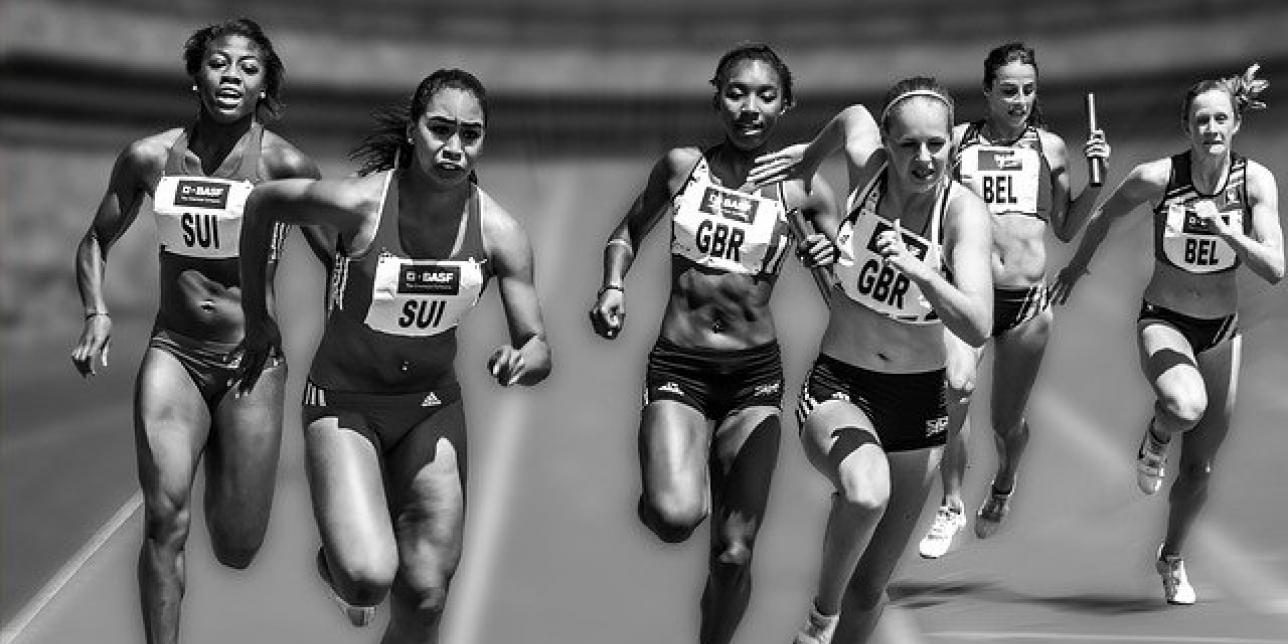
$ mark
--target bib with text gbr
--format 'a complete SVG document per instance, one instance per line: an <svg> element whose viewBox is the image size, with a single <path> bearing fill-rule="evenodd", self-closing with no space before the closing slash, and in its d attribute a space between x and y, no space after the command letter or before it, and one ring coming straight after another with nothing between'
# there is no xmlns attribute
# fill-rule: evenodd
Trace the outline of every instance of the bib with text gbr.
<svg viewBox="0 0 1288 644"><path fill-rule="evenodd" d="M672 202L672 237L671 252L701 266L732 273L774 275L780 269L791 242L791 233L786 217L781 186L763 188L764 192L777 193L775 197L729 189L718 184L713 179L704 156L698 161L686 182Z"/></svg>
<svg viewBox="0 0 1288 644"><path fill-rule="evenodd" d="M836 241L840 252L834 271L843 290L849 298L886 317L906 324L932 324L941 321L918 286L894 266L888 265L877 249L877 239L883 232L894 229L893 224L878 214L878 205L885 188L886 172L885 166L863 189L852 194L849 201L850 213L840 226ZM936 196L934 208L927 223L928 237L903 229L903 242L922 262L942 272L943 268L941 231L943 214L952 183L946 180Z"/></svg>

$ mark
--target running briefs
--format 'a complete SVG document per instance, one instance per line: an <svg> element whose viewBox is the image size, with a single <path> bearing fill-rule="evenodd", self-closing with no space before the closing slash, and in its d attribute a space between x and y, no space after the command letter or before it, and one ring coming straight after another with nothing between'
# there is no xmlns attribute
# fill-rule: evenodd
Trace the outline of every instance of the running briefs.
<svg viewBox="0 0 1288 644"><path fill-rule="evenodd" d="M1019 326L1032 319L1049 307L1048 291L1045 282L1034 286L1016 288L994 287L994 324L991 337L998 337L1003 333Z"/></svg>
<svg viewBox="0 0 1288 644"><path fill-rule="evenodd" d="M752 406L769 406L781 410L784 381L779 344L775 342L740 350L728 350L681 347L660 337L649 355L643 399L643 405L662 400L676 401L692 407L709 419L720 420L737 411Z"/></svg>
<svg viewBox="0 0 1288 644"><path fill-rule="evenodd" d="M308 380L305 384L302 409L304 427L321 418L338 417L343 427L364 430L382 453L394 447L415 428L440 412L446 410L460 418L455 422L464 423L464 417L459 384L455 383L429 391L409 393L388 394L339 391L325 389ZM443 422L450 422L450 418L442 418Z"/></svg>
<svg viewBox="0 0 1288 644"><path fill-rule="evenodd" d="M148 346L165 352L175 357L187 372L208 406L213 408L234 385L237 379L239 362L232 355L238 344L199 340L163 328L154 328ZM264 370L279 368L282 362L279 356L270 359Z"/></svg>
<svg viewBox="0 0 1288 644"><path fill-rule="evenodd" d="M919 373L897 374L877 372L852 365L821 354L816 360L805 380L797 407L797 420L802 429L809 414L822 403L832 400L847 401L859 408L871 422L882 448L887 452L909 451L941 446L946 443L948 421L946 399L945 368Z"/></svg>
<svg viewBox="0 0 1288 644"><path fill-rule="evenodd" d="M1160 321L1173 327L1181 333L1189 343L1195 354L1201 353L1215 347L1222 342L1238 335L1237 313L1218 318L1198 318L1186 315L1167 308L1142 301L1142 305L1138 318L1138 323L1146 321Z"/></svg>

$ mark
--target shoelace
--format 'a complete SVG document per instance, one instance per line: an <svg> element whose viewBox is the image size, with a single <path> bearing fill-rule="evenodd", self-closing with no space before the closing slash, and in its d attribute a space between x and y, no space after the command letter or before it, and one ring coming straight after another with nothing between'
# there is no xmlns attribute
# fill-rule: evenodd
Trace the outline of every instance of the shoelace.
<svg viewBox="0 0 1288 644"><path fill-rule="evenodd" d="M937 514L930 531L931 537L945 537L951 532L953 524L957 522L955 517L960 517L962 513L951 510L942 509Z"/></svg>

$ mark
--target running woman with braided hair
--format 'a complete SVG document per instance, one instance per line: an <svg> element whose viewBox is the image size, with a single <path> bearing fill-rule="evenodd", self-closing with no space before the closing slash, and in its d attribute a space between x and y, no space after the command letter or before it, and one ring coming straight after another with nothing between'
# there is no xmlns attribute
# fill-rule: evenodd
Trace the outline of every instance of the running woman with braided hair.
<svg viewBox="0 0 1288 644"><path fill-rule="evenodd" d="M105 195L76 253L76 276L85 313L84 327L71 358L82 376L95 375L97 362L106 367L112 327L103 287L108 251L135 220L146 197L150 199L156 217L160 251L159 310L135 383L135 439L145 518L138 573L145 637L148 642L177 642L185 583L185 546L190 527L192 482L203 459L207 479L204 508L214 554L223 565L242 570L250 564L265 536L273 496L280 444L285 364L277 353L258 385L238 395L231 389L236 367L233 350L243 337L242 288L238 273L239 235L245 202L254 184L273 179L319 176L315 163L263 124L278 115L284 67L271 42L256 22L243 18L208 26L193 33L184 45L183 57L198 109L193 123L133 141L116 159ZM276 266L286 228L278 227L260 242L271 272ZM322 237L307 237L317 253Z"/></svg>
<svg viewBox="0 0 1288 644"><path fill-rule="evenodd" d="M1049 228L1062 243L1070 241L1087 219L1102 188L1089 184L1075 197L1072 189L1065 141L1046 127L1041 111L1036 53L1023 43L1013 42L991 49L984 62L983 91L987 104L986 118L954 127L954 173L986 201L992 214L994 307L991 415L998 464L988 492L976 515L975 534L982 539L994 534L1007 514L1029 433L1025 409L1045 351L1053 320L1046 289L1046 234ZM946 336L949 422L949 436L940 468L944 495L932 525L918 547L922 557L937 558L947 551L954 536L966 523L961 487L967 460L968 411L982 349L973 348L950 333ZM1102 131L1092 132L1083 146L1085 158L1107 160L1111 152Z"/></svg>
<svg viewBox="0 0 1288 644"><path fill-rule="evenodd" d="M1285 264L1275 177L1262 165L1235 152L1232 145L1247 112L1266 107L1257 97L1269 83L1256 78L1256 64L1239 76L1198 82L1185 93L1181 120L1190 146L1181 153L1137 165L1091 218L1081 244L1053 287L1053 301L1064 303L1113 223L1135 212L1148 212L1153 220L1155 261L1152 277L1145 290L1137 324L1139 355L1143 372L1155 394L1154 413L1143 434L1137 454L1137 484L1146 495L1158 492L1165 477L1168 447L1179 436L1180 456L1171 490L1166 533L1155 562L1168 604L1194 604L1197 594L1189 582L1181 554L1194 520L1205 502L1217 452L1228 433L1236 396L1242 339L1238 328L1236 268L1245 265L1266 282L1276 283L1284 277ZM1149 211L1136 209L1149 203Z"/></svg>
<svg viewBox="0 0 1288 644"><path fill-rule="evenodd" d="M798 181L749 188L747 177L756 157L768 150L776 123L793 104L792 75L777 54L765 44L746 44L730 50L719 60L713 80L713 108L724 130L724 141L709 148L675 147L656 163L645 187L611 235L604 252L603 282L589 316L597 334L613 340L622 331L626 313L625 277L642 238L668 213L671 220L671 290L659 337L649 357L639 431L639 451L643 488L637 509L642 522L663 541L674 543L686 540L710 512L712 519L707 582L702 596L699 641L708 644L730 642L750 600L752 551L764 514L779 447L783 379L780 353L769 300L783 262L794 246L788 218L795 208L808 218L834 218L832 192L820 181L809 191Z"/></svg>
<svg viewBox="0 0 1288 644"><path fill-rule="evenodd" d="M830 152L844 148L850 179L849 215L817 224L820 231L805 238L801 250L808 264L829 265L838 282L830 297L830 315L818 356L805 381L796 411L806 458L834 487L814 599L795 644L868 641L886 605L886 586L909 541L926 500L947 432L944 335L949 330L975 347L984 344L992 327L992 292L989 265L991 243L988 207L976 194L953 179L950 172L954 108L952 98L933 78L915 77L899 81L887 93L879 124L858 104L842 111L808 144L763 156L754 177L758 180L811 176Z"/></svg>

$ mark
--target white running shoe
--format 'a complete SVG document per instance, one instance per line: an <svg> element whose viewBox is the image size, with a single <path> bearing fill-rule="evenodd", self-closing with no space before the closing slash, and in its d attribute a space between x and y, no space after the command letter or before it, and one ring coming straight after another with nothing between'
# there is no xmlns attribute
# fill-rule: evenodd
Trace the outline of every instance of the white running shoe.
<svg viewBox="0 0 1288 644"><path fill-rule="evenodd" d="M1000 493L990 484L989 494L978 511L975 526L975 533L978 538L983 539L991 537L999 528L1009 511L1010 499L1014 491L1014 487L1004 494Z"/></svg>
<svg viewBox="0 0 1288 644"><path fill-rule="evenodd" d="M937 512L931 527L919 545L919 553L922 558L935 559L944 555L949 548L956 533L964 527L966 522L961 509L949 506L940 506Z"/></svg>
<svg viewBox="0 0 1288 644"><path fill-rule="evenodd" d="M1163 556L1160 545L1159 557L1156 561L1155 567L1162 579L1164 587L1166 601L1170 604L1177 605L1193 605L1196 601L1196 592L1189 582L1185 569L1183 559L1178 555Z"/></svg>
<svg viewBox="0 0 1288 644"><path fill-rule="evenodd" d="M360 627L366 626L374 620L378 606L361 606L349 604L335 589L333 585L323 550L319 548L316 559L318 573L322 579L330 597L342 610L346 617L353 626Z"/></svg>
<svg viewBox="0 0 1288 644"><path fill-rule="evenodd" d="M1159 444L1153 437L1152 429L1147 428L1140 445L1136 459L1137 479L1138 487L1147 495L1155 494L1161 487L1165 474L1165 465L1168 443Z"/></svg>
<svg viewBox="0 0 1288 644"><path fill-rule="evenodd" d="M826 615L819 612L815 604L811 602L807 618L793 640L793 644L830 644L839 620L839 615Z"/></svg>

